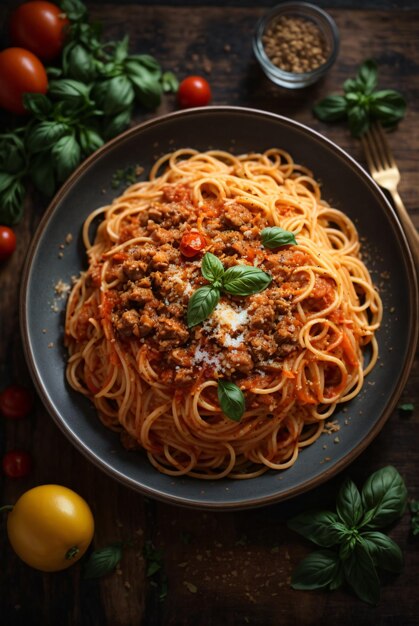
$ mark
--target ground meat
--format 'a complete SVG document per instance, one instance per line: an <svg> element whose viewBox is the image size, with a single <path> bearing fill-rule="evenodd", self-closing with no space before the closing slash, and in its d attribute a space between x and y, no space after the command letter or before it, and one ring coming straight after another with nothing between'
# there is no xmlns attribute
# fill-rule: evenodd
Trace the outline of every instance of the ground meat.
<svg viewBox="0 0 419 626"><path fill-rule="evenodd" d="M140 321L140 317L137 311L133 309L124 312L119 316L115 316L114 321L115 326L119 334L123 336L128 337L132 335L139 337L140 335L139 327Z"/></svg>
<svg viewBox="0 0 419 626"><path fill-rule="evenodd" d="M237 371L243 374L248 374L252 370L254 365L251 357L247 350L232 350L226 353L225 359L228 365L233 372Z"/></svg>
<svg viewBox="0 0 419 626"><path fill-rule="evenodd" d="M150 311L144 311L141 315L139 319L139 336L144 337L148 336L154 329L156 325L157 321L157 316L154 312Z"/></svg>
<svg viewBox="0 0 419 626"><path fill-rule="evenodd" d="M153 293L151 289L149 288L134 287L127 295L130 302L134 302L138 305L143 305L150 301L154 299Z"/></svg>
<svg viewBox="0 0 419 626"><path fill-rule="evenodd" d="M265 360L273 356L278 350L278 346L273 336L268 334L259 334L254 336L251 336L246 344L250 348L252 355L254 361L260 362Z"/></svg>
<svg viewBox="0 0 419 626"><path fill-rule="evenodd" d="M176 348L169 353L168 357L168 361L176 365L180 366L184 368L191 368L193 364L193 360L189 350L182 348Z"/></svg>
<svg viewBox="0 0 419 626"><path fill-rule="evenodd" d="M158 319L156 326L156 333L155 338L159 346L159 349L167 350L169 348L174 348L180 346L186 342L189 337L189 332L185 324L175 319L161 316Z"/></svg>
<svg viewBox="0 0 419 626"><path fill-rule="evenodd" d="M122 270L126 277L127 277L131 280L135 281L145 276L147 268L147 263L144 261L140 261L132 259L127 259L122 265Z"/></svg>
<svg viewBox="0 0 419 626"><path fill-rule="evenodd" d="M248 308L249 316L250 316L249 323L250 328L263 328L268 329L272 327L275 319L275 308L269 303L270 299L268 292L262 292L251 297L251 303Z"/></svg>
<svg viewBox="0 0 419 626"><path fill-rule="evenodd" d="M239 229L244 226L247 228L251 228L253 225L253 214L245 207L239 204L230 204L225 211L223 215L223 219L224 225L228 228Z"/></svg>

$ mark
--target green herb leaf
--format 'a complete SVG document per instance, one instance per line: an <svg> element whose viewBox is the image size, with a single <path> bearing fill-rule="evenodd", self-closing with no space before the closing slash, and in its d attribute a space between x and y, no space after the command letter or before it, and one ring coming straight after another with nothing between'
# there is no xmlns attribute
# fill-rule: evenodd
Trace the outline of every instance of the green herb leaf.
<svg viewBox="0 0 419 626"><path fill-rule="evenodd" d="M220 281L224 274L224 268L221 262L213 253L206 252L202 259L201 270L202 274L206 279L212 283L215 281ZM221 286L221 281L219 285L216 286Z"/></svg>
<svg viewBox="0 0 419 626"><path fill-rule="evenodd" d="M409 508L411 513L411 528L412 532L415 536L419 534L419 501L413 500L411 500L409 504Z"/></svg>
<svg viewBox="0 0 419 626"><path fill-rule="evenodd" d="M8 133L6 134L0 135L0 171L13 175L13 177L24 174L26 168L27 156L24 143L20 137L15 133ZM3 180L3 185L5 184Z"/></svg>
<svg viewBox="0 0 419 626"><path fill-rule="evenodd" d="M398 410L402 411L403 412L410 413L414 411L414 404L412 403L403 403L397 406Z"/></svg>
<svg viewBox="0 0 419 626"><path fill-rule="evenodd" d="M52 108L52 103L46 95L39 93L25 93L23 97L23 102L25 109L32 113L33 116L38 119L44 119L51 112Z"/></svg>
<svg viewBox="0 0 419 626"><path fill-rule="evenodd" d="M53 146L52 151L55 161L55 165L58 182L63 182L74 170L79 165L81 158L81 151L78 143L73 135L66 135L58 140L57 143Z"/></svg>
<svg viewBox="0 0 419 626"><path fill-rule="evenodd" d="M188 327L190 328L202 322L212 313L219 301L220 297L220 290L212 286L205 286L196 290L191 297L188 304L187 319Z"/></svg>
<svg viewBox="0 0 419 626"><path fill-rule="evenodd" d="M270 275L256 267L244 265L237 265L227 269L222 278L222 285L224 290L233 295L244 296L251 295L262 291L267 288L272 281L272 277Z"/></svg>
<svg viewBox="0 0 419 626"><path fill-rule="evenodd" d="M30 164L29 173L32 181L37 189L47 197L49 198L53 196L56 188L56 182L54 172L54 163L49 154L44 153L40 153L32 157Z"/></svg>
<svg viewBox="0 0 419 626"><path fill-rule="evenodd" d="M122 544L115 544L93 551L84 566L84 578L89 579L98 578L111 572L116 568L122 557Z"/></svg>
<svg viewBox="0 0 419 626"><path fill-rule="evenodd" d="M116 47L115 45L114 58L116 63L122 63L126 58L128 54L129 41L129 37L126 35L121 41L117 42Z"/></svg>
<svg viewBox="0 0 419 626"><path fill-rule="evenodd" d="M270 249L274 249L286 245L296 245L297 243L295 236L292 232L288 231L276 226L264 228L261 232L261 237L262 243L264 247Z"/></svg>
<svg viewBox="0 0 419 626"><path fill-rule="evenodd" d="M375 472L368 478L363 487L361 496L366 516L362 522L362 525L369 529L377 529L389 525L401 516L406 509L407 499L407 490L404 482L402 478L395 468L391 466L387 466Z"/></svg>
<svg viewBox="0 0 419 626"><path fill-rule="evenodd" d="M225 415L226 416L233 421L240 421L245 411L245 398L243 393L237 385L229 381L219 380L217 388L218 399L222 410Z"/></svg>
<svg viewBox="0 0 419 626"><path fill-rule="evenodd" d="M80 132L80 146L84 157L94 152L102 146L104 142L100 135L96 131L92 129L87 128L83 128Z"/></svg>
<svg viewBox="0 0 419 626"><path fill-rule="evenodd" d="M129 108L134 99L135 95L133 87L129 79L125 76L120 75L108 79L96 85L91 95L95 101L103 110L106 115L113 115Z"/></svg>
<svg viewBox="0 0 419 626"><path fill-rule="evenodd" d="M297 567L294 571L291 578L291 585L294 589L303 590L311 590L324 588L332 585L336 585L336 581L342 582L341 565L337 554L330 550L320 550L309 554Z"/></svg>
<svg viewBox="0 0 419 626"><path fill-rule="evenodd" d="M70 22L75 22L87 19L87 9L84 3L79 0L60 0L60 6L62 10L67 16Z"/></svg>
<svg viewBox="0 0 419 626"><path fill-rule="evenodd" d="M358 531L352 530L345 538L339 549L339 558L343 561L349 558L353 552L356 546L358 541L359 535Z"/></svg>
<svg viewBox="0 0 419 626"><path fill-rule="evenodd" d="M34 125L30 130L27 139L26 145L30 153L34 154L48 150L56 144L64 135L68 134L69 130L68 125L63 123L49 120L45 120Z"/></svg>
<svg viewBox="0 0 419 626"><path fill-rule="evenodd" d="M94 79L97 73L94 58L91 53L87 50L85 46L80 43L73 43L66 48L63 54L63 66L65 69L65 75L80 82L89 83Z"/></svg>
<svg viewBox="0 0 419 626"><path fill-rule="evenodd" d="M321 547L331 547L341 542L348 531L343 524L339 523L338 514L328 511L311 511L301 514L288 521L287 526Z"/></svg>
<svg viewBox="0 0 419 626"><path fill-rule="evenodd" d="M348 121L350 130L353 136L358 137L365 133L369 126L369 116L367 110L360 105L356 105L348 110Z"/></svg>
<svg viewBox="0 0 419 626"><path fill-rule="evenodd" d="M377 85L378 75L377 65L374 61L370 59L365 61L360 67L358 71L357 78L357 82L360 87L361 85L362 91L366 94L371 94Z"/></svg>
<svg viewBox="0 0 419 626"><path fill-rule="evenodd" d="M313 112L318 119L325 122L329 122L338 121L346 118L347 112L347 103L345 97L338 95L330 95L325 98L315 105L313 109Z"/></svg>
<svg viewBox="0 0 419 626"><path fill-rule="evenodd" d="M371 112L374 117L380 121L383 126L392 127L405 116L406 110L406 102L401 93L394 90L380 90L382 91L377 91L371 95L370 104Z"/></svg>
<svg viewBox="0 0 419 626"><path fill-rule="evenodd" d="M169 71L165 71L161 77L161 81L163 92L168 93L170 92L175 93L177 92L179 86L179 82L174 73Z"/></svg>
<svg viewBox="0 0 419 626"><path fill-rule="evenodd" d="M119 134L127 128L130 123L132 116L132 105L130 107L114 116L110 118L105 118L103 121L103 135L105 139L110 139L114 137Z"/></svg>
<svg viewBox="0 0 419 626"><path fill-rule="evenodd" d="M346 581L353 589L358 597L365 602L375 605L377 604L380 596L380 585L378 576L371 556L370 555L366 542L362 541L357 543L353 552L343 563L344 572Z"/></svg>
<svg viewBox="0 0 419 626"><path fill-rule="evenodd" d="M401 572L403 568L403 555L399 546L388 536L378 531L372 531L370 532L362 533L362 539L365 542L373 561L375 565L389 571L397 573Z"/></svg>
<svg viewBox="0 0 419 626"><path fill-rule="evenodd" d="M71 103L77 105L81 105L88 101L90 89L89 86L80 81L68 78L64 78L62 79L50 81L49 86L49 93L62 101Z"/></svg>
<svg viewBox="0 0 419 626"><path fill-rule="evenodd" d="M0 223L6 225L11 226L19 222L23 214L23 203L25 195L25 188L20 178L0 171Z"/></svg>
<svg viewBox="0 0 419 626"><path fill-rule="evenodd" d="M339 492L336 503L337 513L344 524L349 528L355 528L361 520L364 512L360 494L358 489L353 481L347 479L343 484Z"/></svg>

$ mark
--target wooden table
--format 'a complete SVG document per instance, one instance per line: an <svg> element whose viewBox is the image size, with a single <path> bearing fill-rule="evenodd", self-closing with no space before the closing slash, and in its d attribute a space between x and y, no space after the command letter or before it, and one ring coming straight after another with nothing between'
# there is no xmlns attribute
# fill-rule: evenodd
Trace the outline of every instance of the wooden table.
<svg viewBox="0 0 419 626"><path fill-rule="evenodd" d="M317 624L409 626L419 625L419 541L410 533L410 515L406 513L390 532L405 553L404 573L386 580L379 605L374 608L362 603L347 589L334 592L296 592L289 587L291 571L313 547L285 527L288 516L313 506L326 507L332 503L344 475L293 501L251 511L215 513L181 509L144 498L102 473L70 444L38 401L31 418L14 423L1 422L2 449L27 448L34 457L34 470L28 478L14 481L1 477L1 503L13 503L22 492L37 484L56 482L73 488L89 501L96 519L95 548L134 537L134 546L126 549L119 569L113 574L96 581L82 580L80 565L54 575L42 574L22 564L8 545L3 517L0 580L0 621L8 626L16 624L51 626L78 625L171 625L196 626L256 624L260 625ZM106 36L119 39L128 32L133 51L153 53L166 69L174 70L179 77L192 73L205 74L212 85L214 104L244 105L279 113L303 122L327 136L364 164L360 142L352 138L344 125L324 125L312 117L311 104L340 86L365 58L372 57L379 62L381 87L398 88L408 100L408 115L389 139L402 174L400 193L417 226L419 222L419 189L417 163L419 144L419 110L418 49L419 11L414 2L399 3L404 9L386 8L396 3L373 2L358 3L359 9L344 8L351 3L330 1L324 4L336 21L341 35L341 49L336 65L324 81L303 91L286 92L270 84L259 69L252 55L251 40L256 21L269 3L236 2L208 3L201 7L180 0L162 3L107 2L87 2L93 17L103 23ZM403 416L397 409L374 442L344 473L360 484L374 470L392 463L406 479L410 497L419 499L418 444L419 413L418 368L414 368L400 400L417 404L413 414ZM1 387L12 381L31 385L24 361L18 323L18 283L28 246L46 204L36 195L27 198L24 219L16 228L18 247L12 258L0 267L1 316L0 345ZM161 550L168 589L166 598L160 601L157 577L147 578L141 547L150 541ZM168 96L155 115L176 109L175 96ZM1 3L0 23L4 21L13 0Z"/></svg>

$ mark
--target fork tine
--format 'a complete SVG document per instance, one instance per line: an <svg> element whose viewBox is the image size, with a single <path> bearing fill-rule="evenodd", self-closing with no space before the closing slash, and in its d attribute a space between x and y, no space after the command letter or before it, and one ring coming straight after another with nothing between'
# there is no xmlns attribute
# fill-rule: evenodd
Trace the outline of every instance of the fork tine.
<svg viewBox="0 0 419 626"><path fill-rule="evenodd" d="M379 169L376 164L373 155L371 147L371 143L370 130L368 132L362 135L361 139L363 146L365 155L367 160L367 164L369 169L371 173Z"/></svg>
<svg viewBox="0 0 419 626"><path fill-rule="evenodd" d="M389 167L397 167L396 163L394 159L390 148L384 131L380 123L374 123L373 126L375 136L377 141L377 145L380 145L382 155L383 155L387 162Z"/></svg>
<svg viewBox="0 0 419 626"><path fill-rule="evenodd" d="M366 140L368 143L372 159L375 165L375 169L379 171L387 167L387 165L384 161L380 144L375 131L374 125L372 125L367 133L365 134Z"/></svg>

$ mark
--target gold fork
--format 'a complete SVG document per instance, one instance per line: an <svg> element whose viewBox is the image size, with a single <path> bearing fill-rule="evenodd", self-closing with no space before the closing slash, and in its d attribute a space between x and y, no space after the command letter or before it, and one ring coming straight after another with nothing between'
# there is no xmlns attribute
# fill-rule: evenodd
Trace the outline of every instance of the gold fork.
<svg viewBox="0 0 419 626"><path fill-rule="evenodd" d="M409 243L410 247L415 263L417 270L419 267L419 235L408 213L398 192L397 188L400 181L400 173L389 146L386 139L383 129L379 123L374 123L369 131L361 137L363 146L371 176L379 186L389 191L392 197L398 215Z"/></svg>

